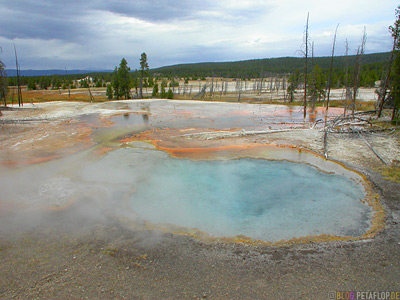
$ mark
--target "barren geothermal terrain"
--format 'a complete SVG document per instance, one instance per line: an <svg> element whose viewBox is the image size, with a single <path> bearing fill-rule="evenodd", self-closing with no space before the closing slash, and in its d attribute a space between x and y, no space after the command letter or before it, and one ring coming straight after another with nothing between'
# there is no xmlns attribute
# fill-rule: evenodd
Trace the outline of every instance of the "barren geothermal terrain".
<svg viewBox="0 0 400 300"><path fill-rule="evenodd" d="M115 101L99 103L71 102L46 102L2 109L0 123L0 299L344 299L342 292L400 292L400 185L385 175L390 168L398 170L400 153L398 130L365 121L373 115L361 114L363 122L332 126L324 143L324 107L307 111L307 119L304 123L302 108L294 106L205 101L151 99ZM333 125L344 112L343 108L330 108L328 118Z"/></svg>

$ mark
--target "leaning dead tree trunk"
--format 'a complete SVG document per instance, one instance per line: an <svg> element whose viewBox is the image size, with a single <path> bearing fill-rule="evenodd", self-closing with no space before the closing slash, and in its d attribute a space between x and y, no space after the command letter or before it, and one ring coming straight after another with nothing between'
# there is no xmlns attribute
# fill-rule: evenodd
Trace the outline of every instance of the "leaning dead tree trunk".
<svg viewBox="0 0 400 300"><path fill-rule="evenodd" d="M209 85L205 84L203 86L197 95L194 96L193 99L198 99L202 98L200 99L204 98L205 94L206 94L206 90L208 86Z"/></svg>
<svg viewBox="0 0 400 300"><path fill-rule="evenodd" d="M328 133L358 133L361 131L366 131L365 126L371 127L372 125L369 119L357 116L347 116L343 114L336 117L332 120L328 121L325 121L323 141L323 152L326 159L328 159ZM358 112L357 115L368 114L371 112Z"/></svg>
<svg viewBox="0 0 400 300"><path fill-rule="evenodd" d="M374 149L368 142L365 138L361 133L362 132L358 132L358 134L364 141L370 150L375 154L378 159L386 165L387 165L387 163Z"/></svg>
<svg viewBox="0 0 400 300"><path fill-rule="evenodd" d="M90 98L90 99L91 104L94 100L94 98L91 92L90 85L90 81L88 85L88 90ZM88 80L89 82L89 79ZM125 97L126 99L126 96Z"/></svg>
<svg viewBox="0 0 400 300"><path fill-rule="evenodd" d="M396 35L393 45L393 47L389 63L389 65L386 76L385 77L383 85L381 88L380 92L378 94L378 106L377 117L380 118L381 116L387 92L389 85L391 72L394 56L396 44L397 37Z"/></svg>
<svg viewBox="0 0 400 300"><path fill-rule="evenodd" d="M390 26L389 29L391 32L393 39L393 45L390 59L386 77L385 78L383 85L379 93L377 117L380 118L384 104L389 84L391 72L393 62L396 48L397 47L399 42L400 28L400 8L399 8L397 9L396 10L396 16L397 18L395 22L394 26Z"/></svg>

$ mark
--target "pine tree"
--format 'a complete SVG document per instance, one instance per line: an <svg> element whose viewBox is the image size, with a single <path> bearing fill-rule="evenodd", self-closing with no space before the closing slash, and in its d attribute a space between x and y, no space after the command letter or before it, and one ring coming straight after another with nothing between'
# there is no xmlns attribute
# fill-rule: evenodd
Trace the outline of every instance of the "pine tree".
<svg viewBox="0 0 400 300"><path fill-rule="evenodd" d="M308 93L311 99L313 106L314 106L316 101L321 99L325 94L324 85L324 79L322 71L322 70L317 63L314 68L310 75L309 81L310 83L308 87Z"/></svg>
<svg viewBox="0 0 400 300"><path fill-rule="evenodd" d="M118 71L118 69L116 66L113 72L112 79L111 83L113 91L114 91L114 98L118 100L120 96L119 89Z"/></svg>
<svg viewBox="0 0 400 300"><path fill-rule="evenodd" d="M174 95L172 90L173 89L169 88L166 97L167 95L167 99L173 99Z"/></svg>
<svg viewBox="0 0 400 300"><path fill-rule="evenodd" d="M298 69L296 72L291 74L288 79L288 84L287 91L289 95L290 98L289 101L292 102L294 101L294 96L300 80L300 73Z"/></svg>
<svg viewBox="0 0 400 300"><path fill-rule="evenodd" d="M143 79L149 68L149 66L147 60L147 56L145 52L144 51L141 55L140 62L140 92L139 97L142 98L143 98Z"/></svg>
<svg viewBox="0 0 400 300"><path fill-rule="evenodd" d="M162 98L166 98L167 96L167 94L165 88L167 86L167 82L164 78L161 83L161 90L160 97Z"/></svg>
<svg viewBox="0 0 400 300"><path fill-rule="evenodd" d="M112 98L113 100L113 92L112 85L110 84L108 84L106 90L106 94L107 98L111 100Z"/></svg>
<svg viewBox="0 0 400 300"><path fill-rule="evenodd" d="M36 90L36 80L33 78L29 78L28 80L28 84L27 86L28 90Z"/></svg>
<svg viewBox="0 0 400 300"><path fill-rule="evenodd" d="M123 58L118 69L119 92L119 96L124 98L125 99L129 99L130 97L130 88L131 84L130 75L129 76L130 69L128 66L127 61Z"/></svg>
<svg viewBox="0 0 400 300"><path fill-rule="evenodd" d="M158 95L158 85L156 82L153 87L152 96L153 97L157 97Z"/></svg>

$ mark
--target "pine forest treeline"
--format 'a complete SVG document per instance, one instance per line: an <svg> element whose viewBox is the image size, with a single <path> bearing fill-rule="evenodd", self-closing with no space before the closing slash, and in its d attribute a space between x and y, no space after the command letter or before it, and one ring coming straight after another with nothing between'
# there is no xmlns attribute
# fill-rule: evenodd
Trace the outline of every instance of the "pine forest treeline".
<svg viewBox="0 0 400 300"><path fill-rule="evenodd" d="M304 73L304 59L293 57L284 57L280 58L262 59L231 62L209 63L183 64L153 69L146 71L146 77L143 79L143 70L138 70L130 71L130 75L140 88L140 79L142 78L143 87L153 87L153 78L161 81L162 77L171 80L175 78L179 78L193 80L216 77L250 79L256 78L300 76ZM73 74L42 76L20 76L21 85L25 85L30 89L63 89L85 87L89 85L96 87L106 87L107 83L111 83L115 74L112 72L103 72L99 73ZM386 53L380 53L363 55L360 76L360 85L364 87L373 87L376 81L381 80L382 75L387 67L390 57L390 52ZM345 86L347 79L346 74L352 74L354 68L356 64L356 56L338 56L333 58L333 66L330 81L333 88ZM330 68L331 57L315 57L313 60L313 68L317 68L315 73L319 76L318 81L327 82ZM8 86L17 86L17 77L8 77ZM94 79L90 83L83 80L86 77ZM77 85L77 79L81 81Z"/></svg>

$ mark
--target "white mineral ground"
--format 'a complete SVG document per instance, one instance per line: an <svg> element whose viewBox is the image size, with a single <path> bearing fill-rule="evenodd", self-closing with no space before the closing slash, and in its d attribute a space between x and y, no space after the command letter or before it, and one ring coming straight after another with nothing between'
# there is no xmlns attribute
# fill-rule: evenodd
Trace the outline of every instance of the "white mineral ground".
<svg viewBox="0 0 400 300"><path fill-rule="evenodd" d="M0 299L271 299L326 299L331 291L400 291L400 186L381 177L375 170L384 165L358 135L330 133L328 145L329 158L343 163L366 174L386 211L386 227L375 238L356 241L336 241L300 244L281 247L201 241L188 236L160 232L156 230L136 230L126 226L117 218L110 216L95 202L88 201L73 204L66 209L53 211L24 210L22 206L2 202L2 191L6 187L0 183ZM275 113L288 107L251 104L190 101L172 101L155 99L97 103L57 102L24 105L24 109L2 110L0 137L0 161L27 162L42 158L68 156L96 143L91 137L107 125L107 117L126 114L151 114L152 127L158 127L149 136L168 135L168 142L186 145L225 145L258 144L289 145L323 154L323 131L312 123L271 124L261 121L271 109ZM377 153L389 164L396 164L400 156L399 138L387 131L363 135ZM233 124L228 127L214 128L221 118L242 111L253 113L261 119L256 125L242 128ZM196 127L197 123L184 127L185 122L202 122L205 117L210 119L209 126ZM98 123L92 123L80 117L97 114ZM15 170L7 165L0 168L3 177ZM178 128L167 128L175 121L180 122ZM374 94L370 92L363 99L374 99Z"/></svg>

